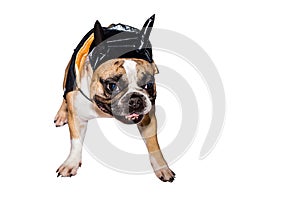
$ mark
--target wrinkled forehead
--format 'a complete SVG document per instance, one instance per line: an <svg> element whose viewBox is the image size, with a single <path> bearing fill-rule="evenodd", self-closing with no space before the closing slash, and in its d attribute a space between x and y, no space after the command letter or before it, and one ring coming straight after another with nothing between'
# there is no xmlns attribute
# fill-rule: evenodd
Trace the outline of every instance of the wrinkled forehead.
<svg viewBox="0 0 300 200"><path fill-rule="evenodd" d="M125 59L121 58L123 59L114 59L107 61L100 66L95 72L95 74L96 74L103 79L107 79L112 78L117 76L123 79L130 79L131 77L135 77L136 79L140 79L145 76L153 76L154 72L152 68L148 62L140 59Z"/></svg>

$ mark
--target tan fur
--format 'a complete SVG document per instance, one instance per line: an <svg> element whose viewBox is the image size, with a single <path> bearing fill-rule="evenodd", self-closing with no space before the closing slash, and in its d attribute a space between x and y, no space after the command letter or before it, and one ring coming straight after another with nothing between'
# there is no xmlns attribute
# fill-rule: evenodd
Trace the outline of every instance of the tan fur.
<svg viewBox="0 0 300 200"><path fill-rule="evenodd" d="M136 62L137 63L137 67L138 71L147 72L145 71L149 72L154 75L154 74L158 74L159 72L157 67L155 63L150 63L142 59L130 59ZM142 73L137 73L140 74Z"/></svg>
<svg viewBox="0 0 300 200"><path fill-rule="evenodd" d="M141 123L137 125L142 137L143 137L145 143L149 154L151 164L157 177L161 179L162 176L164 180L169 180L174 178L174 174L173 173L169 168L166 161L165 160L160 149L157 138L157 122L155 114L155 107L152 107L152 108L147 117L143 119Z"/></svg>
<svg viewBox="0 0 300 200"><path fill-rule="evenodd" d="M123 67L124 59L114 59L107 61L97 68L94 73L93 76L92 82L94 81L98 81L100 77L104 79L106 79L113 76L120 74L123 75L126 73L124 68Z"/></svg>
<svg viewBox="0 0 300 200"><path fill-rule="evenodd" d="M90 88L91 94L90 96L92 97L96 94L101 97L105 98L104 93L104 89L102 85L99 81L100 78L104 79L104 80L110 77L117 75L123 75L126 73L125 70L122 65L124 63L123 59L113 59L104 63L96 69L93 75Z"/></svg>
<svg viewBox="0 0 300 200"><path fill-rule="evenodd" d="M73 139L78 139L80 136L78 129L78 121L76 119L77 114L75 109L74 108L74 97L73 93L75 92L71 92L67 94L66 99L68 103L67 102L68 112L68 123L70 134L70 138Z"/></svg>
<svg viewBox="0 0 300 200"><path fill-rule="evenodd" d="M120 58L116 59L113 59L108 61L104 63L99 67L97 68L93 74L93 76L91 84L91 97L92 97L96 94L103 97L104 89L100 83L99 84L99 79L101 78L105 80L106 79L113 76L120 75L124 75L126 72L123 66L122 66L124 62L125 58ZM142 75L146 73L153 75L157 73L158 73L157 66L153 63L148 63L148 62L141 59L129 59L135 61L137 64L137 75L139 79Z"/></svg>

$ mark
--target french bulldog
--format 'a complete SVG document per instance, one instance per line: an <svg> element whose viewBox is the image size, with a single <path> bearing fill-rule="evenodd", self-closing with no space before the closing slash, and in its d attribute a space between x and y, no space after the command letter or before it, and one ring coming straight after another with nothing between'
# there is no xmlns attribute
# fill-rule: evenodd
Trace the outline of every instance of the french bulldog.
<svg viewBox="0 0 300 200"><path fill-rule="evenodd" d="M97 20L93 29L84 37L75 50L65 72L64 86L65 92L63 101L60 108L56 114L54 122L57 127L67 124L69 127L71 142L71 149L67 158L56 171L58 177L70 177L75 175L82 162L82 147L88 123L89 120L100 117L112 117L126 124L136 124L139 131L146 145L149 154L150 162L153 168L155 174L162 182L173 182L175 178L175 174L169 167L163 156L158 143L157 136L157 120L155 114L156 84L154 76L158 73L158 69L152 58L152 51L149 37L154 21L154 15L145 22L141 30L122 24L113 24L108 27L103 27Z"/></svg>

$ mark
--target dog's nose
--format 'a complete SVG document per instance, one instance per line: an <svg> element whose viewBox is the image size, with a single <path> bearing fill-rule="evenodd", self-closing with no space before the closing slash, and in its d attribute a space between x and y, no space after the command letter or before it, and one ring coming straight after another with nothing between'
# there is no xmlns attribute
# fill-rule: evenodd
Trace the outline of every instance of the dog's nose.
<svg viewBox="0 0 300 200"><path fill-rule="evenodd" d="M143 100L141 96L139 95L134 94L132 95L131 96L128 103L129 104L129 108L135 111L142 111L143 109Z"/></svg>

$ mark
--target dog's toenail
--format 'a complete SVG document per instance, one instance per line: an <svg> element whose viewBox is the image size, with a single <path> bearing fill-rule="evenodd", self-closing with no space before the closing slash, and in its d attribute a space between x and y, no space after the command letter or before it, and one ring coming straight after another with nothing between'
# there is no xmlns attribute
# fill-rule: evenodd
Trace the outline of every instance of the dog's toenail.
<svg viewBox="0 0 300 200"><path fill-rule="evenodd" d="M172 170L171 171L174 177L176 175Z"/></svg>

